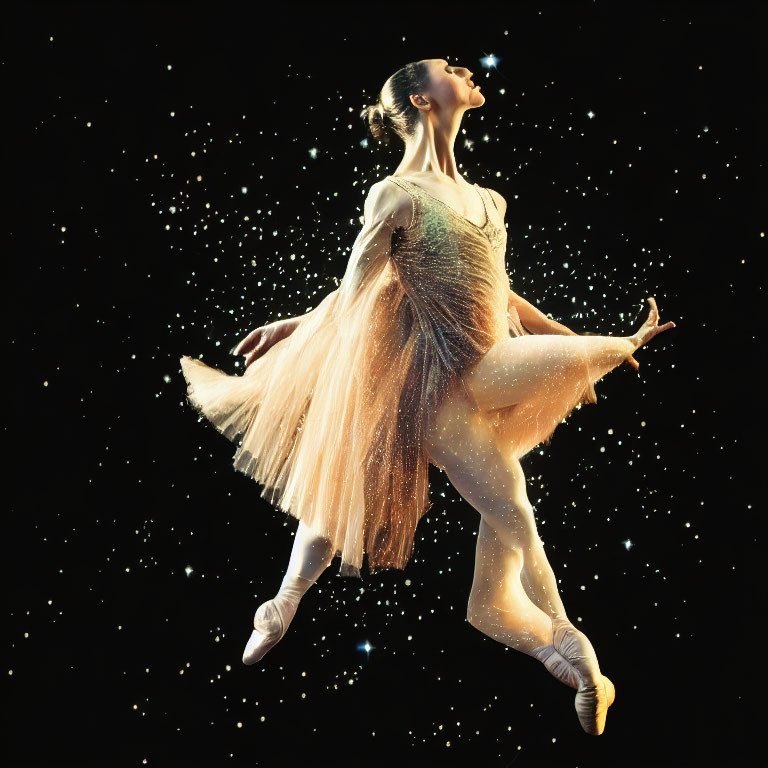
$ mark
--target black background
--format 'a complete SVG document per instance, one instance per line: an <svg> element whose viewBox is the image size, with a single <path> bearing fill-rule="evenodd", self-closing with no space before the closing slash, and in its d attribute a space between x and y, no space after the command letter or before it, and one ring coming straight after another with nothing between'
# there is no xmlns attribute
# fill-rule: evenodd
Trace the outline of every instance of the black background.
<svg viewBox="0 0 768 768"><path fill-rule="evenodd" d="M307 765L642 766L758 764L762 642L762 439L765 179L758 151L766 134L764 73L756 42L765 23L755 3L601 2L568 3L307 5L283 4L14 4L3 12L5 224L6 479L4 763L8 765L282 765L305 757ZM257 604L275 594L287 562L297 521L264 503L256 484L230 467L234 447L186 406L178 358L185 353L236 374L242 368L225 352L254 326L309 310L338 283L356 234L366 189L397 166L403 150L367 144L358 112L402 63L430 56L471 67L487 102L466 114L454 150L466 178L497 190L507 199L508 267L515 290L574 330L627 335L643 321L649 295L677 326L638 352L639 374L624 365L597 384L599 403L579 410L524 461L530 498L570 616L588 633L618 694L599 739L582 733L573 708L573 694L532 660L481 635L464 621L479 517L435 467L430 468L434 506L417 531L415 554L407 569L343 580L336 560L304 600L287 636L256 668L239 662Z"/></svg>

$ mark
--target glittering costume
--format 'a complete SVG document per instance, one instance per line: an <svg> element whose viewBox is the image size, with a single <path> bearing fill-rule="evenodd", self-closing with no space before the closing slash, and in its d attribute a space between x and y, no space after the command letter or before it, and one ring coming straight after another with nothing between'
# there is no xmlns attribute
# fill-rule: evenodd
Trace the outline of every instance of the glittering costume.
<svg viewBox="0 0 768 768"><path fill-rule="evenodd" d="M413 218L407 229L365 220L355 242L342 284L301 320L295 331L254 361L242 375L233 376L186 356L180 358L191 404L230 440L240 439L233 466L263 485L262 496L330 540L341 561L340 574L359 577L365 551L371 573L383 568L404 568L412 553L418 519L430 508L426 435L449 389L463 385L462 376L500 340L527 335L515 312L508 314L509 280L505 267L506 229L487 189L475 185L485 206L486 222L480 227L414 183L391 175L387 180L407 190L413 201ZM533 399L488 414L489 422L518 458L551 436L558 423L580 402L596 402L592 382L574 373L571 380L555 380ZM354 280L366 258L366 244L385 233L391 240L390 256Z"/></svg>

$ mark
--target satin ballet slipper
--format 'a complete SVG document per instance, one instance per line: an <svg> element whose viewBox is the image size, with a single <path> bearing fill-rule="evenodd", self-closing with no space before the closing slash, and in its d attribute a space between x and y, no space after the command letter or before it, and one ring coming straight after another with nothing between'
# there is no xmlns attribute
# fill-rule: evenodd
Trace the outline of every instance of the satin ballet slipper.
<svg viewBox="0 0 768 768"><path fill-rule="evenodd" d="M562 617L556 617L553 621L553 644L558 653L575 668L581 678L577 691L574 704L580 724L585 732L591 735L601 735L604 730L608 704L608 695L604 678L600 671L595 652L587 636Z"/></svg>
<svg viewBox="0 0 768 768"><path fill-rule="evenodd" d="M581 674L555 649L553 643L536 649L531 654L541 662L553 676L571 688L578 689L582 681ZM615 699L615 688L611 680L603 675L603 680L608 698L608 707L612 705Z"/></svg>
<svg viewBox="0 0 768 768"><path fill-rule="evenodd" d="M280 641L284 635L286 628L283 623L282 617L273 598L260 605L254 616L254 629L246 645L243 655L242 660L245 665L252 665L261 660L266 653Z"/></svg>
<svg viewBox="0 0 768 768"><path fill-rule="evenodd" d="M580 724L585 732L591 735L598 735L603 734L608 706L608 696L604 682L602 678L594 685L586 685L578 690L576 694L574 704Z"/></svg>

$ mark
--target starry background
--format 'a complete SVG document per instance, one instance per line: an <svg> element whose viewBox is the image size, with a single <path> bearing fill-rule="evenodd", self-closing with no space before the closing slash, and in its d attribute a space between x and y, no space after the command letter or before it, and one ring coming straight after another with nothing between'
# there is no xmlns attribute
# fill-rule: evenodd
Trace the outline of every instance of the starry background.
<svg viewBox="0 0 768 768"><path fill-rule="evenodd" d="M765 83L757 52L757 3L610 3L602 1L430 6L285 6L269 22L244 4L19 4L5 9L3 24L5 220L6 443L11 464L5 486L3 763L10 766L272 766L306 757L315 765L638 766L754 764L761 662L758 603L762 598L758 438L765 217L765 180L757 149L765 130ZM278 589L298 522L261 500L258 486L230 466L235 447L187 406L178 359L184 353L236 374L243 369L226 351L255 326L308 311L337 286L360 224L365 191L397 166L403 150L369 143L358 113L403 62L433 57L469 67L486 95L486 105L466 113L454 150L463 174L507 198L508 267L514 289L575 331L627 336L644 320L649 295L677 326L638 351L639 373L623 365L597 384L599 404L581 407L523 462L539 527L571 619L589 635L618 694L600 739L583 734L573 709L573 693L532 660L480 634L465 621L479 517L434 466L430 470L434 507L420 523L409 567L353 581L338 576L338 557L304 599L287 636L254 668L240 664L255 608Z"/></svg>

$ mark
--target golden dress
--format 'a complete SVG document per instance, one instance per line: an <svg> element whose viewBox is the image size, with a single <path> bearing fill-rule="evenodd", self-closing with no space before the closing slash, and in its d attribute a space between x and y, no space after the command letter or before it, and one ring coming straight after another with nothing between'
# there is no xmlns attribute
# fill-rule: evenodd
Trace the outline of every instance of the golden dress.
<svg viewBox="0 0 768 768"><path fill-rule="evenodd" d="M341 558L340 575L359 577L365 552L370 573L386 568L404 568L411 556L417 523L431 507L425 434L449 389L499 341L527 334L514 310L508 315L510 284L505 265L506 229L488 190L475 184L485 206L486 222L480 227L405 177L386 177L410 194L414 210L409 227L392 229L390 257L367 276L363 287L351 288L352 266L363 257L372 224L365 221L354 245L342 284L301 320L292 334L272 346L240 375L231 375L185 355L181 359L189 403L226 437L238 443L233 466L262 485L261 496L332 541ZM487 414L499 437L518 458L550 437L557 425L580 402L596 402L593 386L559 386L556 381L537 398Z"/></svg>

